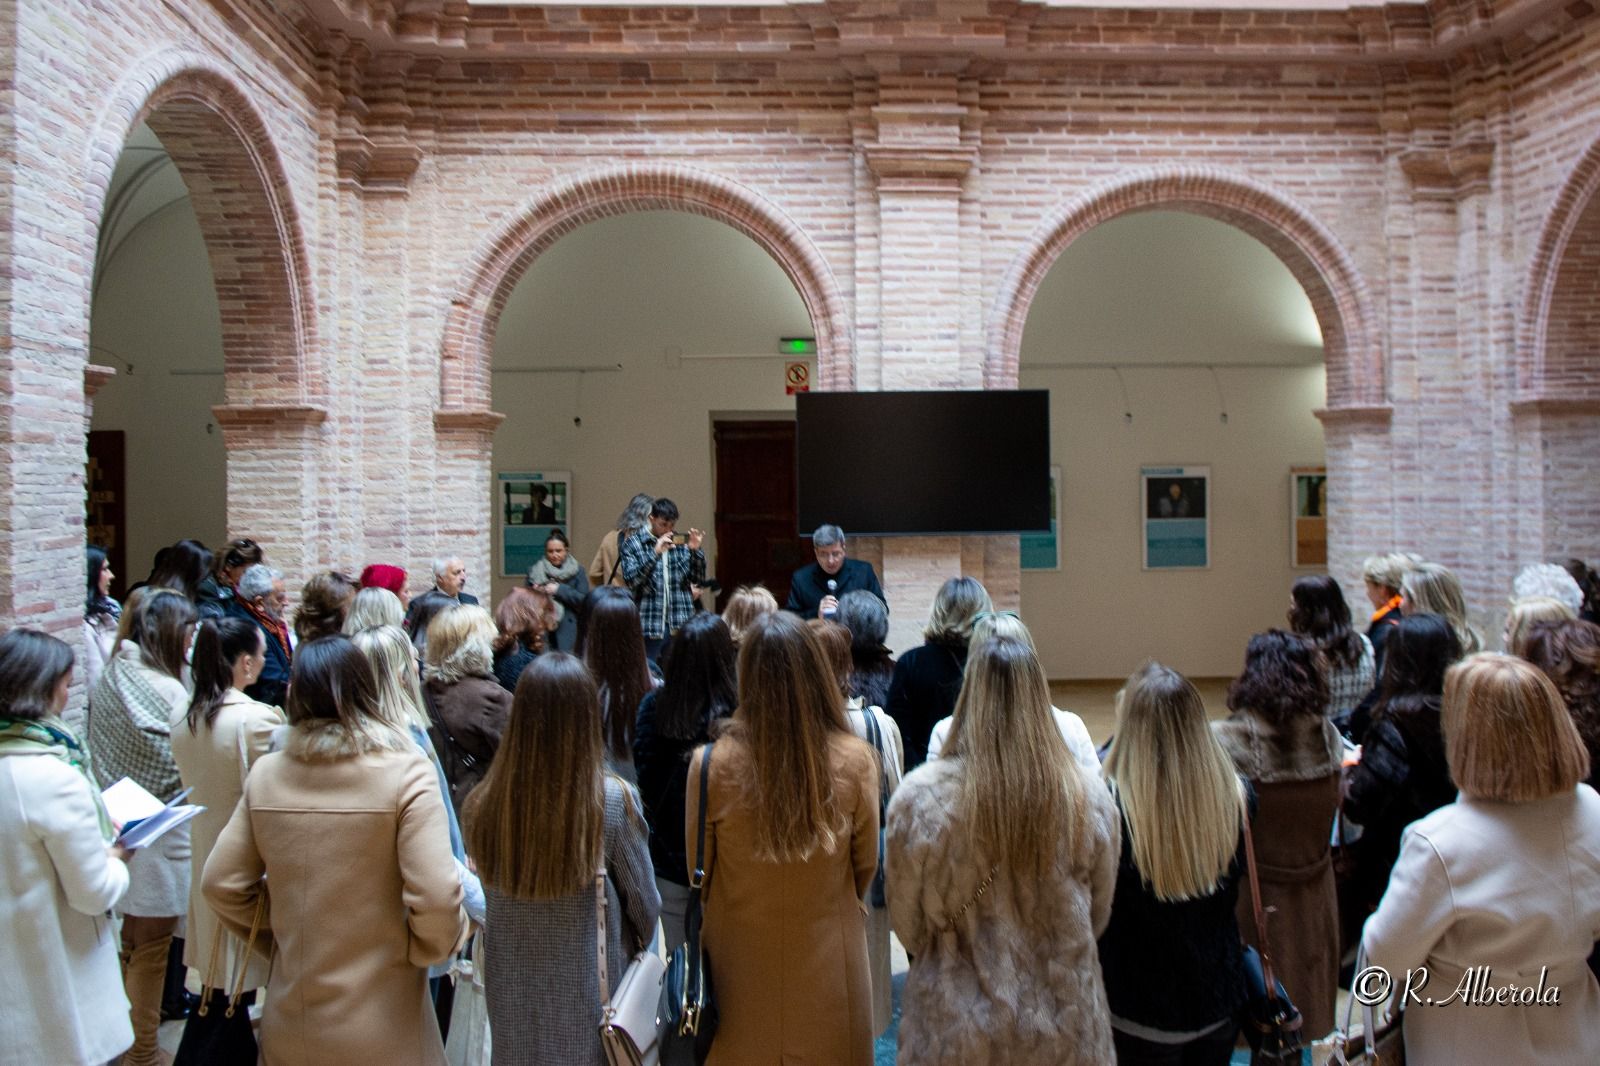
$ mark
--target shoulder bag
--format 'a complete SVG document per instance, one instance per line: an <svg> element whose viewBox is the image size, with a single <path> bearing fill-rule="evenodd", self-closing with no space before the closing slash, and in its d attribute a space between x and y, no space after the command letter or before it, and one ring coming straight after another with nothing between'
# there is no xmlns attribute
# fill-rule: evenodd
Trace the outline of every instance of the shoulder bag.
<svg viewBox="0 0 1600 1066"><path fill-rule="evenodd" d="M862 709L870 743L877 752L880 771L878 858L877 870L869 890L868 901L873 908L882 909L887 907L885 882L886 858L886 813L889 797L888 779L886 765L887 757L883 741L882 730L872 707L864 705Z"/></svg>
<svg viewBox="0 0 1600 1066"><path fill-rule="evenodd" d="M1403 1032L1403 997L1398 999L1395 1013L1386 1026L1380 1028L1378 1004L1363 1003L1364 1027L1360 1033L1354 1033L1352 1023L1357 998L1352 994L1348 1000L1342 1025L1336 1033L1332 1050L1321 1066L1405 1066L1405 1054ZM1367 969L1365 951L1362 947L1358 952L1354 973L1359 974Z"/></svg>
<svg viewBox="0 0 1600 1066"><path fill-rule="evenodd" d="M233 939L232 935L219 924L215 930L198 1008L186 1024L174 1060L174 1066L256 1066L259 1052L249 1012L255 991L246 1000L243 986L257 937L265 920L267 900L264 888L257 904L250 934L239 957L231 994L225 993L219 983L218 969L220 950L225 939Z"/></svg>
<svg viewBox="0 0 1600 1066"><path fill-rule="evenodd" d="M659 1062L660 1042L657 1014L665 965L657 954L643 946L634 956L613 994L609 990L606 939L606 870L603 863L595 880L598 973L602 1012L599 1034L608 1066L655 1066Z"/></svg>
<svg viewBox="0 0 1600 1066"><path fill-rule="evenodd" d="M1251 832L1247 818L1244 825L1247 870L1255 921L1260 941L1260 951L1248 945L1244 949L1244 965L1247 997L1243 1007L1243 1027L1252 1051L1250 1063L1300 1062L1302 1016L1273 972L1265 914L1262 906Z"/></svg>
<svg viewBox="0 0 1600 1066"><path fill-rule="evenodd" d="M709 871L704 868L709 769L715 742L705 747L700 771L696 850L685 917L686 941L674 949L663 984L660 1014L666 1024L663 1040L665 1062L670 1066L704 1063L709 1054L719 1021L709 961L700 942L703 919L702 887Z"/></svg>

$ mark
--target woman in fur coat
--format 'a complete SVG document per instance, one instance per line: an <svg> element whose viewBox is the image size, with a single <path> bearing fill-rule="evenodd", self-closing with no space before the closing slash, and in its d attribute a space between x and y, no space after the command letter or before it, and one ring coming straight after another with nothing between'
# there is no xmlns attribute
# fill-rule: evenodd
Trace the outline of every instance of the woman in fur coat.
<svg viewBox="0 0 1600 1066"><path fill-rule="evenodd" d="M946 755L907 775L888 810L886 884L892 926L913 959L903 995L899 1061L902 1066L942 1064L1106 1064L1114 1061L1110 1017L1095 940L1109 921L1121 842L1120 824L1107 790L1078 769L1054 722L1046 677L1026 642L1001 636L980 642L971 650Z"/></svg>

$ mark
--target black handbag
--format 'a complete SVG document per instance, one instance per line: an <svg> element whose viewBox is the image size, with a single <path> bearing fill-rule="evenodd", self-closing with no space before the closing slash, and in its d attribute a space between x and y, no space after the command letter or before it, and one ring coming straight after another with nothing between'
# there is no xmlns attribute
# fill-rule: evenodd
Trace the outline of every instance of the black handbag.
<svg viewBox="0 0 1600 1066"><path fill-rule="evenodd" d="M251 954L264 919L265 895L259 900L249 939L240 957L231 995L216 984L216 971L220 945L230 934L219 926L213 938L211 955L197 1010L188 1018L172 1066L256 1066L259 1052L248 1009L255 999L255 990L245 993L243 987Z"/></svg>
<svg viewBox="0 0 1600 1066"><path fill-rule="evenodd" d="M1255 921L1261 945L1260 950L1247 945L1244 949L1246 999L1242 1009L1242 1027L1252 1050L1251 1063L1300 1062L1303 1017L1273 972L1265 915L1262 905L1250 828L1247 821L1244 826L1247 869Z"/></svg>
<svg viewBox="0 0 1600 1066"><path fill-rule="evenodd" d="M889 796L886 756L881 729L871 706L864 705L862 709L870 741L878 755L880 773L879 821L877 869L869 890L868 902L873 908L883 909L887 907L885 881L886 859L886 813Z"/></svg>
<svg viewBox="0 0 1600 1066"><path fill-rule="evenodd" d="M714 746L713 741L705 747L699 778L699 799L696 852L685 916L685 942L674 949L662 984L662 998L659 1015L665 1023L662 1039L661 1062L667 1066L703 1064L709 1054L719 1021L709 961L701 944L701 931L703 919L702 887L708 872L704 868L709 766Z"/></svg>

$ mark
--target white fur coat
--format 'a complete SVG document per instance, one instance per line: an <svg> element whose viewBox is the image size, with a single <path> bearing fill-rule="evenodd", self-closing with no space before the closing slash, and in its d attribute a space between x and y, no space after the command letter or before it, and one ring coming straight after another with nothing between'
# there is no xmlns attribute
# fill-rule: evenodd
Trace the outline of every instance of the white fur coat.
<svg viewBox="0 0 1600 1066"><path fill-rule="evenodd" d="M902 1001L899 1066L1070 1066L1073 1062L1101 1066L1114 1061L1109 1014L1095 942L1109 919L1121 842L1120 821L1110 796L1098 781L1085 782L1091 809L1084 839L1060 843L1047 881L1018 883L1000 869L988 890L946 929L989 872L993 861L974 850L957 817L963 760L939 759L924 764L904 779L888 810L887 883L889 910L894 929L913 959Z"/></svg>

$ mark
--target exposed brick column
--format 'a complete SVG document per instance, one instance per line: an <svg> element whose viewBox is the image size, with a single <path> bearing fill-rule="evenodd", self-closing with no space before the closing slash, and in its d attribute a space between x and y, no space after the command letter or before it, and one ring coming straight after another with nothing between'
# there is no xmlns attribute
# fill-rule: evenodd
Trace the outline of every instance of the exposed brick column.
<svg viewBox="0 0 1600 1066"><path fill-rule="evenodd" d="M271 565L283 571L292 595L312 572L330 564L349 565L349 561L335 559L328 531L332 485L336 472L328 468L327 411L307 405L218 405L212 411L223 431L227 454L228 506L227 527L233 534L253 537L267 548Z"/></svg>
<svg viewBox="0 0 1600 1066"><path fill-rule="evenodd" d="M486 520L484 502L491 481L493 435L506 415L485 409L467 410L440 410L434 416L436 450L435 471L429 487L435 502L434 542L460 555L468 568L468 590L487 604L493 565L492 520Z"/></svg>

